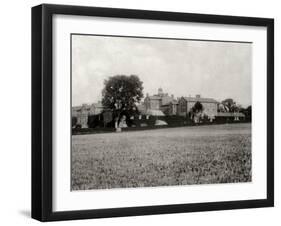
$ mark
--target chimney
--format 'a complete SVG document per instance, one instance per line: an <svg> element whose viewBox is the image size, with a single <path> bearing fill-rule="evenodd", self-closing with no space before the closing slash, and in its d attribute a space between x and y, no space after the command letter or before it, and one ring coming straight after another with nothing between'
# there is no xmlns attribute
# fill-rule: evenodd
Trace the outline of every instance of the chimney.
<svg viewBox="0 0 281 226"><path fill-rule="evenodd" d="M164 89L160 88L158 90L158 95L163 95L163 90Z"/></svg>
<svg viewBox="0 0 281 226"><path fill-rule="evenodd" d="M199 93L198 95L197 93L196 98L200 98L201 97Z"/></svg>
<svg viewBox="0 0 281 226"><path fill-rule="evenodd" d="M173 94L171 95L172 99L174 99L174 95Z"/></svg>
<svg viewBox="0 0 281 226"><path fill-rule="evenodd" d="M146 97L149 97L149 93L146 93Z"/></svg>

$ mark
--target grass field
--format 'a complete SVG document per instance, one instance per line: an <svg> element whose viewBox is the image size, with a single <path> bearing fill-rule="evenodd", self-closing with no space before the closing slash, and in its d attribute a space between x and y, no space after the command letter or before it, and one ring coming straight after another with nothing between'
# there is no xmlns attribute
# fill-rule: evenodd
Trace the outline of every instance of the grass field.
<svg viewBox="0 0 281 226"><path fill-rule="evenodd" d="M129 132L83 135L78 135L72 136L72 190L115 188L176 185L222 183L247 182L251 181L251 124L242 123L240 124L232 124L186 127L152 130Z"/></svg>

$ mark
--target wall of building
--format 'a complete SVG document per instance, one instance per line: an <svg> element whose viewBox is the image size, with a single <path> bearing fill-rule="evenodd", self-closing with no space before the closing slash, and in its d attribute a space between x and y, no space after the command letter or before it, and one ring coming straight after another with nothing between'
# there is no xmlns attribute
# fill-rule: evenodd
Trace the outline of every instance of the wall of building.
<svg viewBox="0 0 281 226"><path fill-rule="evenodd" d="M188 111L187 101L183 98L180 98L178 102L178 110L177 108L178 112L178 115L182 116L186 116Z"/></svg>
<svg viewBox="0 0 281 226"><path fill-rule="evenodd" d="M88 116L101 114L104 109L100 103L96 104L95 103L90 105L86 104L81 105L83 106L78 106L72 107L72 117L76 117L77 118L77 122L76 124L81 126L83 128L88 128Z"/></svg>
<svg viewBox="0 0 281 226"><path fill-rule="evenodd" d="M149 102L149 109L155 110L159 110L160 108L160 100L156 99L150 99Z"/></svg>
<svg viewBox="0 0 281 226"><path fill-rule="evenodd" d="M217 103L202 102L198 101L202 104L203 108L203 113L209 116L215 116L217 113ZM187 112L190 112L192 108L195 104L197 102L188 102L187 105Z"/></svg>
<svg viewBox="0 0 281 226"><path fill-rule="evenodd" d="M180 98L178 104L178 115L182 116L186 116L191 110L194 105L195 105L196 101L187 101L186 99L182 98ZM198 100L202 105L203 107L203 113L204 113L209 116L215 116L217 113L217 103L215 102L205 102Z"/></svg>

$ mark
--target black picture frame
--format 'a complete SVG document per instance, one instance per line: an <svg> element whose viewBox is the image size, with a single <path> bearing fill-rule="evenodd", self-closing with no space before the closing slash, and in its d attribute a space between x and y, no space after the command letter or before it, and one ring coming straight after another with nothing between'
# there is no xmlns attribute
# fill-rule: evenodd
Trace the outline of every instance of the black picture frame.
<svg viewBox="0 0 281 226"><path fill-rule="evenodd" d="M243 17L170 12L135 10L129 9L105 8L42 4L32 8L32 218L42 221L49 221L115 217L158 214L219 210L265 207L270 207L274 206L274 20L266 18ZM92 16L102 17L172 21L236 25L259 26L267 28L267 173L267 199L232 201L188 204L176 204L153 206L84 210L79 210L56 212L52 210L52 124L53 97L52 90L52 19L54 14Z"/></svg>

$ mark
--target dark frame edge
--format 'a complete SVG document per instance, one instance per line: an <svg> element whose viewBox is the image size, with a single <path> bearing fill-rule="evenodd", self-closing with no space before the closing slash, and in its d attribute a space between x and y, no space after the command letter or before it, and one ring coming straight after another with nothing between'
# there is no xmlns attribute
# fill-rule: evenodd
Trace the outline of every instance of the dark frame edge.
<svg viewBox="0 0 281 226"><path fill-rule="evenodd" d="M227 15L202 14L198 13L192 13L169 11L160 11L136 9L100 7L73 5L47 4L42 4L43 7L54 14L75 15L87 16L108 17L116 18L135 19L160 20L164 21L187 22L203 23L220 24L227 24L255 26L267 26L271 22L272 18L239 16Z"/></svg>
<svg viewBox="0 0 281 226"><path fill-rule="evenodd" d="M41 86L42 82L41 71L42 73L42 6L40 5L32 8L32 14L31 21L32 29L31 38L32 36L31 42L32 50L31 48L32 56L31 60L32 64L32 82L31 80L32 92L31 96L32 100L32 137L31 144L32 142L31 169L32 173L31 177L31 217L38 220L42 220L42 211L43 207L42 196L42 182L41 184L42 176L42 148L41 134L42 128L41 123L42 119L41 114L42 116L41 108L42 102L41 98L42 88Z"/></svg>
<svg viewBox="0 0 281 226"><path fill-rule="evenodd" d="M269 203L269 206L274 207L274 19L268 19L267 24L267 81L267 199Z"/></svg>
<svg viewBox="0 0 281 226"><path fill-rule="evenodd" d="M52 46L50 40L52 33L47 34L51 30L50 24L45 24L51 21L51 15L47 13L45 5L39 5L31 8L32 15L31 20L32 29L31 38L31 46L32 55L31 59L32 65L32 82L32 92L31 96L32 102L32 152L31 156L32 160L31 189L31 217L40 221L48 221L52 211L52 185L51 180L52 182L52 136L49 136L52 130L52 78L51 74L52 68L52 50L48 47Z"/></svg>
<svg viewBox="0 0 281 226"><path fill-rule="evenodd" d="M68 211L63 211L53 212L50 216L47 221L55 221L72 220L95 219L102 218L123 217L140 216L151 215L172 214L194 212L217 211L242 209L257 208L272 207L271 202L267 199L257 199L259 200L234 201L218 202L202 203L186 204L166 205L154 206L132 207L125 208L103 209L88 210Z"/></svg>
<svg viewBox="0 0 281 226"><path fill-rule="evenodd" d="M249 208L268 207L274 206L274 100L274 20L267 18L259 18L228 16L224 16L168 12L121 9L90 7L57 5L43 4L32 8L32 203L31 214L32 218L42 221L52 221L82 219L135 216L142 215L179 213L188 212L209 211L239 209ZM208 23L223 24L221 21L226 18L226 24L237 24L255 26L267 26L267 199L203 203L154 206L87 210L66 211L52 212L52 135L52 96L52 48L52 14L86 15L91 16L92 14L103 17L107 16L112 17L162 20L160 19L175 21L204 22L209 19Z"/></svg>

